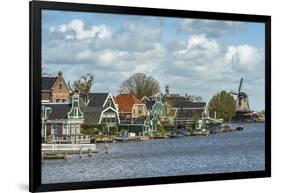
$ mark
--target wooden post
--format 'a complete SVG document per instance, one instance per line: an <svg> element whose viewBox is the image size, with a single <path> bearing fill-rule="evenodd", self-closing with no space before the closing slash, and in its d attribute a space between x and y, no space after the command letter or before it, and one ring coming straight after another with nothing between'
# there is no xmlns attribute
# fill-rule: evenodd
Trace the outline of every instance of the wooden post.
<svg viewBox="0 0 281 193"><path fill-rule="evenodd" d="M92 155L92 151L89 147L88 152L88 157L91 157Z"/></svg>
<svg viewBox="0 0 281 193"><path fill-rule="evenodd" d="M82 156L82 148L80 148L79 151L79 157L81 160Z"/></svg>
<svg viewBox="0 0 281 193"><path fill-rule="evenodd" d="M66 161L68 156L66 151L64 154L64 160Z"/></svg>
<svg viewBox="0 0 281 193"><path fill-rule="evenodd" d="M104 145L105 151L105 153L108 154L108 148L109 150L108 144L106 144Z"/></svg>
<svg viewBox="0 0 281 193"><path fill-rule="evenodd" d="M41 155L41 163L45 162L44 161L44 152L42 152Z"/></svg>

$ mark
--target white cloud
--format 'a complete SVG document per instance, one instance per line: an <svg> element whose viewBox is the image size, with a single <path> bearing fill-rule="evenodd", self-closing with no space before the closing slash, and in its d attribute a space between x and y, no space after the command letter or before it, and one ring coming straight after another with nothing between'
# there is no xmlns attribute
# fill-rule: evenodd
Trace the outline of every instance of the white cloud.
<svg viewBox="0 0 281 193"><path fill-rule="evenodd" d="M110 31L106 25L91 26L87 28L86 28L83 21L75 19L76 20L73 20L67 24L63 24L56 28L52 26L49 31L52 33L56 32L58 33L62 33L64 34L66 39L73 39L74 37L73 35L69 35L69 33L73 33L74 32L76 38L80 40L88 38L92 38L96 37L101 38L107 38L111 36L111 32Z"/></svg>
<svg viewBox="0 0 281 193"><path fill-rule="evenodd" d="M217 57L220 52L220 47L216 40L212 39L207 39L205 35L203 34L199 34L201 35L194 35L190 37L187 41L185 48L183 49L173 51L173 55L175 60L198 60L196 61L202 60L202 57L207 59L214 59L214 57ZM201 61L204 62L206 61Z"/></svg>
<svg viewBox="0 0 281 193"><path fill-rule="evenodd" d="M179 28L179 29L183 31L188 32L195 34L201 34L203 33L211 37L218 37L222 35L229 34L237 33L243 31L245 26L245 22L229 21L212 20L192 19L184 19L181 24Z"/></svg>
<svg viewBox="0 0 281 193"><path fill-rule="evenodd" d="M244 72L259 71L264 65L264 50L255 48L248 45L240 45L238 46L229 46L225 55L225 57L226 61L230 63L233 69L237 70L239 72Z"/></svg>
<svg viewBox="0 0 281 193"><path fill-rule="evenodd" d="M91 26L87 26L80 20L74 20L68 23L55 27L48 28L52 40L43 45L43 66L51 66L56 70L63 70L64 74L68 74L67 78L74 80L83 74L90 72L97 75L94 86L99 91L118 88L122 81L134 73L141 72L151 75L160 82L162 89L165 84L169 84L171 89L182 94L189 93L201 95L207 100L215 93L223 89L230 90L236 88L236 82L243 76L248 85L252 85L256 86L257 82L264 82L264 50L246 44L240 45L222 45L216 37L232 30L237 31L243 28L240 24L225 22L222 24L212 21L206 21L205 29L200 25L188 20L191 34L185 39L174 39L169 42L163 42L161 27L141 25L135 22L127 22L124 26L117 30L111 32L106 25ZM223 31L216 30L212 25L218 26ZM262 92L261 85L258 89ZM194 29L198 29L195 34ZM198 33L203 31L206 33Z"/></svg>

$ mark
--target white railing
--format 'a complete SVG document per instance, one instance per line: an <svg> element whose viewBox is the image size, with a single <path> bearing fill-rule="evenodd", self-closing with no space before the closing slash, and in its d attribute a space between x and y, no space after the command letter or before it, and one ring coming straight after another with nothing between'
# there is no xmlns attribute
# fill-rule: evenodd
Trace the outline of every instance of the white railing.
<svg viewBox="0 0 281 193"><path fill-rule="evenodd" d="M81 135L73 136L75 135L71 135L67 136L61 136L63 137L54 136L50 137L47 141L49 141L51 143L87 143L85 144L90 143L91 138L90 137L89 135Z"/></svg>
<svg viewBox="0 0 281 193"><path fill-rule="evenodd" d="M94 144L42 144L41 147L42 152L68 152L89 151L87 150L95 151L96 149L96 145Z"/></svg>

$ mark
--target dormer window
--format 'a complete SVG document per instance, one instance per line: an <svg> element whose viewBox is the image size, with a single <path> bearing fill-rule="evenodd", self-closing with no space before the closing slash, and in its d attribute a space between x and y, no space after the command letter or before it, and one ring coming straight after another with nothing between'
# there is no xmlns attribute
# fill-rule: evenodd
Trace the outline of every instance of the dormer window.
<svg viewBox="0 0 281 193"><path fill-rule="evenodd" d="M78 113L78 107L75 107L74 110L74 117L77 118L78 118L79 114Z"/></svg>
<svg viewBox="0 0 281 193"><path fill-rule="evenodd" d="M107 105L107 107L111 107L111 100L108 100Z"/></svg>
<svg viewBox="0 0 281 193"><path fill-rule="evenodd" d="M62 84L59 84L59 90L62 90Z"/></svg>

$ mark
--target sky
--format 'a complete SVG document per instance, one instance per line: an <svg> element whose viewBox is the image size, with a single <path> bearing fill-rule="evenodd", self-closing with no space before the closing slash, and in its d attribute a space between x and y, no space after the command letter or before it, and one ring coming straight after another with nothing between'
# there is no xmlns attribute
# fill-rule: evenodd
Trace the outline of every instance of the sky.
<svg viewBox="0 0 281 193"><path fill-rule="evenodd" d="M165 85L169 85L170 93L183 95L187 94L201 96L207 103L211 97L222 90L231 91L237 91L241 76L244 80L242 90L248 94L251 109L259 111L264 109L265 93L265 28L264 23L225 21L214 20L162 17L126 15L46 10L43 10L42 17L42 64L43 72L55 77L58 71L62 71L65 80L71 82L88 73L94 74L94 84L91 92L111 92L116 95L122 82L135 73L143 73L156 79L160 84L161 91L165 93Z"/></svg>

